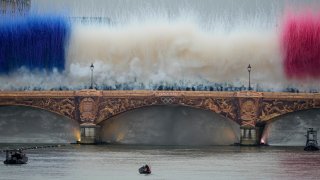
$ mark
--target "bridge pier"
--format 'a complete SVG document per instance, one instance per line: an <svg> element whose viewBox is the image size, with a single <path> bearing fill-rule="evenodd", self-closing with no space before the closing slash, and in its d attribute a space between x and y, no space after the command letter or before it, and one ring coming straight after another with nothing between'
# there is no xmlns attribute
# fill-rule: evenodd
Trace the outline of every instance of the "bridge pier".
<svg viewBox="0 0 320 180"><path fill-rule="evenodd" d="M79 144L99 144L100 142L100 136L99 138L100 130L100 126L92 124L86 125L88 124L83 124L85 125L80 125L80 132L81 136L79 141L76 142Z"/></svg>
<svg viewBox="0 0 320 180"><path fill-rule="evenodd" d="M259 144L260 134L259 128L253 127L240 127L240 145L247 146L254 146Z"/></svg>

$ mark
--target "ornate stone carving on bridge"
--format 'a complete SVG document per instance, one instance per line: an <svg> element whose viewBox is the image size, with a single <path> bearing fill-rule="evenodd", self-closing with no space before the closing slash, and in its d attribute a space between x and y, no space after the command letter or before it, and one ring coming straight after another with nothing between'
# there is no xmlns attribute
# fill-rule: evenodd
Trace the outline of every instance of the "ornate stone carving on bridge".
<svg viewBox="0 0 320 180"><path fill-rule="evenodd" d="M0 104L1 105L18 105L34 107L54 112L61 115L65 116L71 119L75 119L75 103L73 98L45 98L37 98L33 97L35 98L11 98L1 99Z"/></svg>
<svg viewBox="0 0 320 180"><path fill-rule="evenodd" d="M259 103L259 99L255 98L241 98L239 99L240 109L240 113L241 125L244 126L255 127L256 122L258 118Z"/></svg>
<svg viewBox="0 0 320 180"><path fill-rule="evenodd" d="M262 121L266 121L278 116L288 113L296 111L309 109L317 107L315 106L315 102L311 99L307 100L297 100L293 101L287 100L265 100L262 102L261 113L260 117L258 118Z"/></svg>
<svg viewBox="0 0 320 180"><path fill-rule="evenodd" d="M320 108L320 93L291 93L269 92L219 92L173 91L149 91L145 90L139 91L109 91L87 90L80 91L0 91L0 105L16 105L29 106L43 109L57 113L75 120L81 123L88 123L95 124L126 111L146 106L159 105L180 105L211 110L238 123L243 126L254 126L255 123L261 121L267 121L277 116L296 111L316 108Z"/></svg>
<svg viewBox="0 0 320 180"><path fill-rule="evenodd" d="M175 97L161 97L161 100L163 104L173 104L175 101Z"/></svg>
<svg viewBox="0 0 320 180"><path fill-rule="evenodd" d="M80 119L81 123L93 123L96 118L97 110L97 106L94 99L90 97L86 97L82 99L79 106L80 114Z"/></svg>
<svg viewBox="0 0 320 180"><path fill-rule="evenodd" d="M99 106L98 110L99 109L97 121L96 123L98 123L113 116L129 110L148 105L151 105L156 104L155 100L151 97L123 98L111 98L105 97L100 100Z"/></svg>
<svg viewBox="0 0 320 180"><path fill-rule="evenodd" d="M237 116L236 107L234 103L234 99L228 98L230 99L218 98L207 98L176 96L149 96L147 97L129 97L123 98L105 97L100 100L99 107L98 117L96 123L99 123L104 120L121 113L134 109L141 107L156 105L180 105L206 109L213 111L237 122Z"/></svg>
<svg viewBox="0 0 320 180"><path fill-rule="evenodd" d="M237 122L237 116L235 100L232 98L196 98L192 99L188 98L184 98L179 104L194 107L211 110L212 111L228 118Z"/></svg>

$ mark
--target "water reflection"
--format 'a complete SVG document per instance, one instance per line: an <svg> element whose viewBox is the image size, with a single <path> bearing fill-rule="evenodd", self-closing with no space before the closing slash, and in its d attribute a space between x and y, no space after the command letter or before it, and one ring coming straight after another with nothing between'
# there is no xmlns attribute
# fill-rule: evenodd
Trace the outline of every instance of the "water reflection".
<svg viewBox="0 0 320 180"><path fill-rule="evenodd" d="M96 146L69 145L59 148L31 150L27 152L29 157L29 164L17 167L11 167L1 164L0 171L3 179L19 179L23 178L40 179L136 179L150 178L151 179L259 179L316 179L320 174L318 170L320 167L320 156L319 152L311 153L303 151L303 147L251 147L229 146L148 146L106 145ZM137 169L145 163L150 164L153 173L149 176L142 176L138 174ZM5 146L0 145L2 150ZM1 157L5 157L3 153Z"/></svg>

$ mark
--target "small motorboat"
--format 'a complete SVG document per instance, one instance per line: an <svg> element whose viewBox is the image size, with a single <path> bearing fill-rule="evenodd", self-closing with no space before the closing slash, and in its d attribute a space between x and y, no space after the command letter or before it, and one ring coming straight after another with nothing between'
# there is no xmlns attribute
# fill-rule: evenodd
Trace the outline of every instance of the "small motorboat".
<svg viewBox="0 0 320 180"><path fill-rule="evenodd" d="M6 161L5 159L4 164L26 164L28 160L28 158L25 153L22 152L22 150L7 150L6 153Z"/></svg>
<svg viewBox="0 0 320 180"><path fill-rule="evenodd" d="M145 165L139 168L139 173L142 174L151 174L151 170L149 166L147 165Z"/></svg>
<svg viewBox="0 0 320 180"><path fill-rule="evenodd" d="M306 144L304 150L307 151L318 151L319 149L317 142L317 131L313 130L313 128L309 128L307 132L307 136L306 134L307 139Z"/></svg>

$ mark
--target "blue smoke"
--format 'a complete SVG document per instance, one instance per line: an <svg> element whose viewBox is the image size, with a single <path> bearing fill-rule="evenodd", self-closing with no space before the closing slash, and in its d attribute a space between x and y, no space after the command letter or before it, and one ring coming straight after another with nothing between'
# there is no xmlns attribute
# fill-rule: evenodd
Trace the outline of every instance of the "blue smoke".
<svg viewBox="0 0 320 180"><path fill-rule="evenodd" d="M20 17L0 17L2 20L0 23L0 74L9 73L21 67L24 67L33 70L37 69L41 70L45 69L50 71L55 68L60 71L65 69L65 59L66 47L69 37L71 27L67 19L63 17L53 16L40 16L30 15L32 16Z"/></svg>

